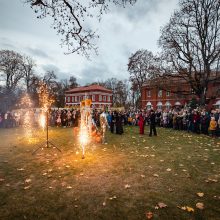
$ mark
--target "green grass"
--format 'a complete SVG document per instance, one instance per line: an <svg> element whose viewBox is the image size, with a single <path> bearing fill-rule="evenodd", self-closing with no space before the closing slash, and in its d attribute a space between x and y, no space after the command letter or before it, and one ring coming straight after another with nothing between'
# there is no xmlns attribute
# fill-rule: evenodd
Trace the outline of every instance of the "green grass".
<svg viewBox="0 0 220 220"><path fill-rule="evenodd" d="M107 133L107 144L103 145L92 143L86 150L86 158L81 160L81 151L76 139L74 139L72 128L51 128L50 133L50 138L62 151L61 153L53 149L39 150L34 156L31 152L43 143L38 141L43 139L43 132L34 131L34 137L31 141L26 138L22 129L16 129L0 130L0 220L41 219L61 220L92 219L122 220L127 219L146 219L146 212L153 211L153 219L168 220L220 220L220 140L200 135L189 134L184 132L167 129L158 129L158 137L139 136L137 127L126 127L123 136ZM189 206L195 209L195 213L189 213L176 207L178 206ZM158 202L164 202L168 207L160 209L154 209ZM198 210L195 206L198 201L204 203L205 210ZM204 192L203 198L198 197L197 192ZM219 182L207 182L208 178Z"/></svg>

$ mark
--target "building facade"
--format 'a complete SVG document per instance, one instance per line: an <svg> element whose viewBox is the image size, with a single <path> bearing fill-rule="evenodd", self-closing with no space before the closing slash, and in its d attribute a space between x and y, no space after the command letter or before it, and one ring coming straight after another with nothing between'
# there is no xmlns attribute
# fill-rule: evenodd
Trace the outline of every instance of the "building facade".
<svg viewBox="0 0 220 220"><path fill-rule="evenodd" d="M65 105L69 107L79 107L81 101L87 99L91 99L92 101L92 106L93 108L112 107L112 91L103 87L104 86L96 85L89 85L91 86L87 86L77 87L73 89L66 91L65 96Z"/></svg>
<svg viewBox="0 0 220 220"><path fill-rule="evenodd" d="M172 83L169 83L169 89L167 89L163 87L165 89L161 89L161 88L150 81L144 84L141 90L141 105L142 109L149 109L153 108L154 110L161 109L161 110L175 108L181 108L187 105L193 98L198 99L191 90L189 85L185 82L181 82L180 80L170 79ZM207 96L207 101L206 99L208 109L219 108L220 108L220 96L219 92L220 86L220 82L215 82L215 81L209 84L209 86ZM181 87L181 90L186 92L188 93L186 96L185 94L176 92L179 89L176 87Z"/></svg>

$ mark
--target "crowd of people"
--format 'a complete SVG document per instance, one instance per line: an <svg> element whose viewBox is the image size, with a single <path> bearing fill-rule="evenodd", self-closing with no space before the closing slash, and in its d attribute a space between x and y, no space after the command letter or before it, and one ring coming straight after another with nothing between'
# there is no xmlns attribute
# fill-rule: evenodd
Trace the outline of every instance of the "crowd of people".
<svg viewBox="0 0 220 220"><path fill-rule="evenodd" d="M188 132L201 133L207 135L216 136L220 137L220 110L214 110L210 111L195 109L196 110L184 109L156 110L156 111L152 110L123 111L125 112L111 111L107 111L106 115L110 131L117 134L123 134L123 126L140 126L140 134L144 134L144 129L146 125L149 125L149 136L152 136L152 134L157 135L156 127L172 128L176 130L184 130ZM29 110L6 112L4 113L0 113L0 128L8 128L20 126L24 125L28 122L29 124L36 125L40 125L40 115L43 113L38 109L30 109ZM49 114L49 126L66 127L77 127L80 117L80 111L76 109L52 109ZM94 109L92 115L92 119L97 127L101 126L100 125L100 115L103 111L101 110Z"/></svg>

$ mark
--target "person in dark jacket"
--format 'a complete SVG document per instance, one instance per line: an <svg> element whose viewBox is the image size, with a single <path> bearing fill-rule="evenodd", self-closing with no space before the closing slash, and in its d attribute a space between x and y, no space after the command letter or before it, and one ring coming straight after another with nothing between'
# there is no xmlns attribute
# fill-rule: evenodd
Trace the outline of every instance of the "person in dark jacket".
<svg viewBox="0 0 220 220"><path fill-rule="evenodd" d="M123 134L122 118L122 117L120 113L116 113L115 120L116 130L116 134L121 134L119 135Z"/></svg>
<svg viewBox="0 0 220 220"><path fill-rule="evenodd" d="M149 118L150 120L150 131L149 136L152 136L152 131L156 137L157 136L156 125L156 115L154 111L155 110L151 110Z"/></svg>
<svg viewBox="0 0 220 220"><path fill-rule="evenodd" d="M112 111L111 116L110 125L110 129L111 133L114 133L115 121L115 115Z"/></svg>

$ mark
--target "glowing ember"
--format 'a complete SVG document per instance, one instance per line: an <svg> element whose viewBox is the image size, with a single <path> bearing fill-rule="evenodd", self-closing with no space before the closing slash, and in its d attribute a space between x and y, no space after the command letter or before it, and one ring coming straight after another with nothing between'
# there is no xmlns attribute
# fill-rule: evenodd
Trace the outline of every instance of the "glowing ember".
<svg viewBox="0 0 220 220"><path fill-rule="evenodd" d="M29 96L28 94L24 94L20 101L18 105L20 108L18 115L22 115L23 119L23 120L22 124L25 130L25 134L28 139L30 139L31 138L33 134L32 129L33 131L33 123L34 113L32 109L33 105L32 101Z"/></svg>
<svg viewBox="0 0 220 220"><path fill-rule="evenodd" d="M81 145L85 145L89 142L89 138L88 135L89 135L86 127L85 127L81 128L81 130L79 136L79 140Z"/></svg>
<svg viewBox="0 0 220 220"><path fill-rule="evenodd" d="M38 88L39 100L42 107L40 108L45 112L47 112L50 108L53 102L55 101L53 96L52 95L52 91L49 91L52 89L48 87L46 83L42 82L40 84L39 90Z"/></svg>
<svg viewBox="0 0 220 220"><path fill-rule="evenodd" d="M40 116L39 121L40 126L44 129L43 130L45 129L46 125L46 118L45 114L42 113Z"/></svg>
<svg viewBox="0 0 220 220"><path fill-rule="evenodd" d="M80 128L79 137L79 141L82 148L82 158L84 158L85 152L85 146L90 142L90 138L89 133L91 129L90 130L91 122L91 111L90 104L91 106L91 101L86 100L81 102L80 110L81 116Z"/></svg>

